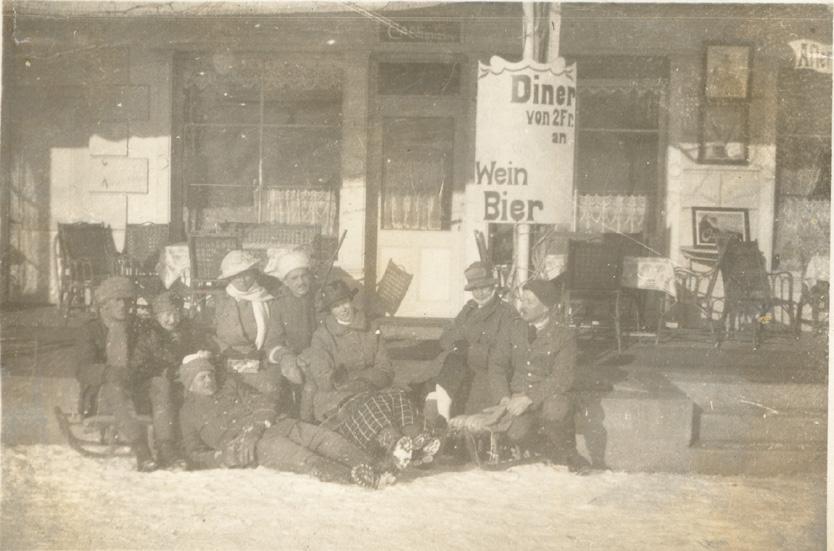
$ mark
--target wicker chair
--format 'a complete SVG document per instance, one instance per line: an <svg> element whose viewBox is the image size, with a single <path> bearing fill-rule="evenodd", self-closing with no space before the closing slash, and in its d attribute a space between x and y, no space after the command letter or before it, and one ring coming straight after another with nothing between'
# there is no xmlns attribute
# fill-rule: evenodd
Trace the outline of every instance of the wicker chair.
<svg viewBox="0 0 834 551"><path fill-rule="evenodd" d="M753 347L757 350L761 343L761 329L772 319L774 307L783 307L791 319L789 327L793 325L793 312L791 298L792 286L789 291L788 299L773 296L774 280L787 278L792 283L790 274L786 272L770 273L766 271L764 256L759 249L757 241L741 241L736 236L721 234L718 239L718 268L721 273L724 286L724 310L722 314L722 336L732 334L737 323L745 319L750 319L753 326ZM720 336L715 345L719 345L721 341Z"/></svg>
<svg viewBox="0 0 834 551"><path fill-rule="evenodd" d="M128 224L126 228L125 246L122 273L127 276L132 278L140 289L140 293L149 296L161 292L162 283L157 272L157 265L161 251L169 242L169 226L164 224L143 223L145 224Z"/></svg>
<svg viewBox="0 0 834 551"><path fill-rule="evenodd" d="M121 274L122 256L117 252L110 227L102 223L80 223L59 223L58 228L56 257L59 289L59 307L65 319L69 318L70 311L74 308L84 309L92 304L92 293L94 288L107 277Z"/></svg>
<svg viewBox="0 0 834 551"><path fill-rule="evenodd" d="M188 236L188 241L190 260L189 286L190 304L192 310L199 310L207 297L223 289L223 284L218 278L222 261L226 254L231 251L240 248L240 241L236 235L195 233Z"/></svg>

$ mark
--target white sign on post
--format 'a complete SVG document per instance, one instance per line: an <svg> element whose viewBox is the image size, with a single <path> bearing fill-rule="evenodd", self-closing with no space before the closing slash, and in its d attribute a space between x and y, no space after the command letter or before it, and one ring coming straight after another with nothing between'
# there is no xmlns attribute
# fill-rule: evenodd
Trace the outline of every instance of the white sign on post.
<svg viewBox="0 0 834 551"><path fill-rule="evenodd" d="M470 220L477 222L536 224L571 224L576 115L576 65L566 66L563 57L547 64L525 61L513 63L494 56L489 65L479 64L477 104L476 158L474 179L466 191L467 214Z"/></svg>

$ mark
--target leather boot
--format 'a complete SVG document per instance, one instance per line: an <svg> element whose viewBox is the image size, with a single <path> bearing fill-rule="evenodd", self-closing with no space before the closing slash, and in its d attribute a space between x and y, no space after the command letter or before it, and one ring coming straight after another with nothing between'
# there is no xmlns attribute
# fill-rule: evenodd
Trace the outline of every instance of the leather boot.
<svg viewBox="0 0 834 551"><path fill-rule="evenodd" d="M137 470L140 472L151 472L157 469L158 466L152 455L149 447L147 443L144 439L141 439L132 445L132 449L135 455L137 463Z"/></svg>

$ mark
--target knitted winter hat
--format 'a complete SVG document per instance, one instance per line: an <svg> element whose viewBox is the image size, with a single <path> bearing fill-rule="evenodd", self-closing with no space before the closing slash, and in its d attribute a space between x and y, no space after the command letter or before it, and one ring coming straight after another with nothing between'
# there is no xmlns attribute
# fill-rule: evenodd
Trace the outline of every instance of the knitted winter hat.
<svg viewBox="0 0 834 551"><path fill-rule="evenodd" d="M100 306L110 300L120 298L135 299L137 295L137 290L134 284L129 278L120 276L113 276L104 280L96 289L94 294L96 303Z"/></svg>
<svg viewBox="0 0 834 551"><path fill-rule="evenodd" d="M533 293L542 304L548 308L553 308L561 300L560 289L553 281L539 280L531 280L524 285L524 290L527 290Z"/></svg>
<svg viewBox="0 0 834 551"><path fill-rule="evenodd" d="M179 377L186 391L189 390L194 379L200 373L205 371L214 372L214 366L209 360L211 353L207 351L201 351L184 357L179 370Z"/></svg>
<svg viewBox="0 0 834 551"><path fill-rule="evenodd" d="M309 269L311 266L311 262L310 258L305 252L296 250L285 254L276 259L274 269L270 266L268 274L275 277L282 281L292 271L299 268L305 268Z"/></svg>

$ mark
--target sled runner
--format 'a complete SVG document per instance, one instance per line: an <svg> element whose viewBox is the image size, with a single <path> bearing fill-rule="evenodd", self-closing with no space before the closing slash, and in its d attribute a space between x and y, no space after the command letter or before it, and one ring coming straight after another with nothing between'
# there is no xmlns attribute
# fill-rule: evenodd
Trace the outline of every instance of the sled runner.
<svg viewBox="0 0 834 551"><path fill-rule="evenodd" d="M118 438L118 432L115 428L115 420L113 415L97 414L85 417L77 413L65 413L61 408L56 406L54 410L59 427L71 448L88 457L111 457L126 456L130 455L129 446ZM152 443L153 437L152 423L150 417L145 415L137 415L137 419L147 428L149 443Z"/></svg>

